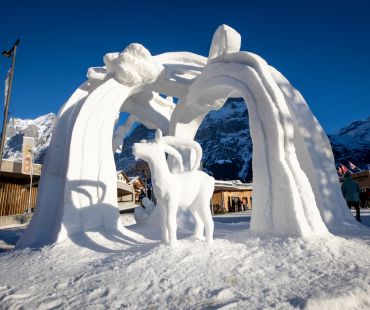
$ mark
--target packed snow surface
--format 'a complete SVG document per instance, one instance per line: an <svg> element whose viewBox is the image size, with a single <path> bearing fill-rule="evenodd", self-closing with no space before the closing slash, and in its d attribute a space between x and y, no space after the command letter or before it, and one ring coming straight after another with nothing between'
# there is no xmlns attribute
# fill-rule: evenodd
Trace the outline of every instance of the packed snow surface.
<svg viewBox="0 0 370 310"><path fill-rule="evenodd" d="M370 237L370 230L365 227L346 236L329 236L320 239L256 237L248 229L250 217L244 214L215 217L215 240L212 246L191 238L192 231L180 231L178 248L170 249L160 242L160 229L134 223L133 215L124 215L120 218L127 229L146 237L124 238L118 235L114 241L106 239L98 233L88 233L75 238L75 240L36 250L8 251L0 254L0 309L173 309L368 309L370 305ZM370 217L363 214L364 223L370 226ZM0 239L11 231L1 230Z"/></svg>

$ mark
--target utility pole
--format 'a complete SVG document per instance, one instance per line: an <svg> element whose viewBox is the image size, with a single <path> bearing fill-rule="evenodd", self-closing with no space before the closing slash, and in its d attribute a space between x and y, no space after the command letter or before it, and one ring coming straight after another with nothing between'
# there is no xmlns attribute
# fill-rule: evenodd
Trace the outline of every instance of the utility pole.
<svg viewBox="0 0 370 310"><path fill-rule="evenodd" d="M1 52L3 53L1 54L6 57L12 57L12 64L8 84L9 82L8 87L6 95L3 124L2 129L2 134L0 148L0 171L2 162L3 152L5 144L6 136L6 132L8 117L8 113L10 98L12 86L12 83L14 72L15 63L17 47L18 47L20 41L18 38L10 50Z"/></svg>

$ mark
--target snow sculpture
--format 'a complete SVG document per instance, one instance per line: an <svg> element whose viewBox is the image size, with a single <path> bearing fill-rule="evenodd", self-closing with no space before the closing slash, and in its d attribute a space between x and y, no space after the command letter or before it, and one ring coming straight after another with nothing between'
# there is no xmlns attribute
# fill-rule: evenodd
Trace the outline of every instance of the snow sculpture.
<svg viewBox="0 0 370 310"><path fill-rule="evenodd" d="M136 221L136 223L141 224L145 224L148 222L147 221L154 210L155 206L151 200L146 197L145 196L142 200L142 206L136 207L134 210L134 217Z"/></svg>
<svg viewBox="0 0 370 310"><path fill-rule="evenodd" d="M214 189L214 178L209 176L202 171L197 170L199 166L198 159L190 171L176 173L172 173L169 169L164 152L168 152L175 157L180 158L174 154L178 152L167 143L165 138L162 139L162 133L158 128L156 132L155 140L151 142L143 141L140 143L135 143L133 147L133 153L136 159L140 158L148 162L152 175L153 190L161 211L161 218L162 240L169 243L171 246L175 246L177 242L176 232L177 230L177 214L178 208L189 208L193 215L196 222L194 236L199 239L203 239L203 232L205 227L206 239L207 243L212 243L214 225L209 205ZM177 140L170 137L172 144L180 147L184 139ZM180 170L184 170L180 162ZM192 144L198 144L194 141L191 141ZM201 153L199 154L201 159Z"/></svg>
<svg viewBox="0 0 370 310"><path fill-rule="evenodd" d="M214 34L208 58L188 52L164 53L153 57L141 44L131 44L121 53L111 53L104 56L105 67L90 68L87 74L88 80L80 86L60 110L46 159L40 184L36 210L29 228L19 241L18 248L40 246L71 238L75 234L91 230L103 231L107 234L128 233L120 224L116 198L115 168L112 151L119 150L122 139L133 122L138 121L150 128L162 130L167 137L193 139L200 124L209 111L219 109L229 97L243 97L248 106L250 118L250 131L253 142L254 200L251 228L254 232L297 236L324 235L329 231L338 232L356 224L341 195L331 149L327 137L301 95L280 73L255 54L240 51L241 36L232 28L222 24ZM179 154L172 152L169 162L171 172L189 171L196 166L197 151L177 146ZM132 115L123 126L116 128L113 141L113 134L120 112L127 112ZM176 106L171 99L163 98L159 94L179 98Z"/></svg>

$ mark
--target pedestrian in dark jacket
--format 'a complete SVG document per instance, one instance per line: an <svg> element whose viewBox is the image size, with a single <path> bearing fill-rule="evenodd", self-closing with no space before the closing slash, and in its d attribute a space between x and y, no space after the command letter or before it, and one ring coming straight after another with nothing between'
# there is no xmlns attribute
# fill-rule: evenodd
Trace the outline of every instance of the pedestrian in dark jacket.
<svg viewBox="0 0 370 310"><path fill-rule="evenodd" d="M344 176L344 181L341 187L342 193L346 201L349 208L351 209L352 205L356 210L356 217L357 221L361 222L360 214L359 201L359 196L361 191L358 185L355 181L352 180L350 173L346 172Z"/></svg>
<svg viewBox="0 0 370 310"><path fill-rule="evenodd" d="M235 200L232 200L232 212L235 212L236 210L236 205Z"/></svg>
<svg viewBox="0 0 370 310"><path fill-rule="evenodd" d="M152 200L152 192L150 188L148 186L147 191L147 196L149 200Z"/></svg>
<svg viewBox="0 0 370 310"><path fill-rule="evenodd" d="M362 190L359 196L360 202L360 207L364 208L368 207L366 205L367 198L366 193L366 189L365 189L363 190Z"/></svg>
<svg viewBox="0 0 370 310"><path fill-rule="evenodd" d="M143 198L146 197L145 193L143 189L141 189L141 191L139 195L139 201L142 203Z"/></svg>
<svg viewBox="0 0 370 310"><path fill-rule="evenodd" d="M238 198L237 203L237 207L239 212L242 211L243 211L242 208L242 202L240 198Z"/></svg>

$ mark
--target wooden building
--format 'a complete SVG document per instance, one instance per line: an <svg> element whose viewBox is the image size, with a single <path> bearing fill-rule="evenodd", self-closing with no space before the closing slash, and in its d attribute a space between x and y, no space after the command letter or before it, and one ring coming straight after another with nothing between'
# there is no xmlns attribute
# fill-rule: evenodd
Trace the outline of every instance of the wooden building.
<svg viewBox="0 0 370 310"><path fill-rule="evenodd" d="M239 198L245 209L252 209L252 183L242 183L238 180L230 181L224 181L216 180L214 192L212 198L212 206L214 214L220 213L233 212L238 211L242 211L237 208Z"/></svg>
<svg viewBox="0 0 370 310"><path fill-rule="evenodd" d="M360 188L363 189L370 189L370 170L364 170L366 171L352 173L351 175L352 179L358 183ZM341 177L339 182L343 182L343 177Z"/></svg>
<svg viewBox="0 0 370 310"><path fill-rule="evenodd" d="M13 216L25 214L29 210L31 211L35 208L37 196L37 189L42 166L38 164L33 164L33 170L32 187L30 184L30 175L22 174L22 163L3 159L1 163L0 176L0 226L8 225L13 223ZM30 187L31 187L31 196L30 193Z"/></svg>
<svg viewBox="0 0 370 310"><path fill-rule="evenodd" d="M123 172L125 171L119 170L121 171L117 171L117 198L119 210L121 211L130 209L135 208L136 204L135 203L135 191L134 187L130 182L130 178Z"/></svg>
<svg viewBox="0 0 370 310"><path fill-rule="evenodd" d="M138 176L134 176L136 177L131 177L129 178L130 180L129 184L133 186L134 187L135 195L135 201L136 205L141 205L139 197L141 190L143 190L145 194L146 190L146 185L144 181Z"/></svg>
<svg viewBox="0 0 370 310"><path fill-rule="evenodd" d="M0 226L4 226L24 222L30 219L33 214L27 213L28 209L32 212L36 205L38 186L42 169L42 165L38 164L33 165L32 189L30 194L30 175L22 174L22 163L3 159L0 171ZM120 211L134 208L138 205L135 200L137 190L140 194L140 189L143 183L140 179L133 182L123 171L117 171L117 196L118 206Z"/></svg>

